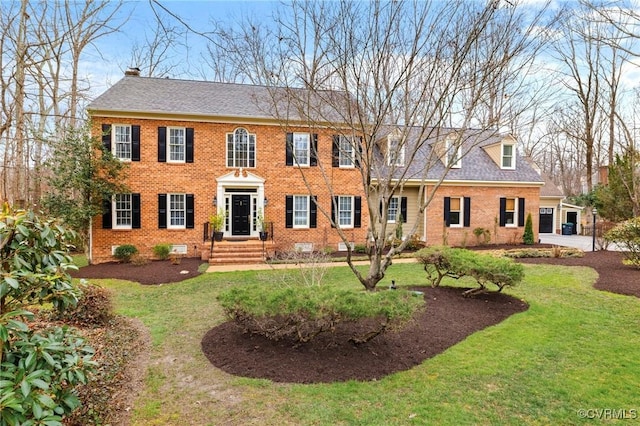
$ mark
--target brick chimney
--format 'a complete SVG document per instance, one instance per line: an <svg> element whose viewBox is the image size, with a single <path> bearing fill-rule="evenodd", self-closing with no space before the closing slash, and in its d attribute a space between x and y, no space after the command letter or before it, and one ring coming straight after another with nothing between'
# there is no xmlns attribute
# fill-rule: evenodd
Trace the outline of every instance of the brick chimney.
<svg viewBox="0 0 640 426"><path fill-rule="evenodd" d="M134 76L139 77L140 75L140 69L137 67L129 67L125 72L125 76Z"/></svg>

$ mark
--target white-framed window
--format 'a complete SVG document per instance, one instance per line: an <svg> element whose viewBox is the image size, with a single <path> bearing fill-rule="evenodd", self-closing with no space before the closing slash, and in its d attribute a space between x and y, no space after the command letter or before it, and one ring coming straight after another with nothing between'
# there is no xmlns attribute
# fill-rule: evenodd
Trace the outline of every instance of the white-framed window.
<svg viewBox="0 0 640 426"><path fill-rule="evenodd" d="M456 145L456 137L448 137L445 142L445 148L446 152L445 157L446 161L446 165L452 168L460 168L461 164L460 147Z"/></svg>
<svg viewBox="0 0 640 426"><path fill-rule="evenodd" d="M352 139L341 135L339 142L339 167L347 168L354 167L354 145Z"/></svg>
<svg viewBox="0 0 640 426"><path fill-rule="evenodd" d="M405 166L405 147L401 143L401 139L397 137L389 137L387 144L387 161L389 166Z"/></svg>
<svg viewBox="0 0 640 426"><path fill-rule="evenodd" d="M389 201L388 207L387 210L387 222L390 223L394 223L397 221L399 213L400 213L400 199L401 198L393 196Z"/></svg>
<svg viewBox="0 0 640 426"><path fill-rule="evenodd" d="M504 169L515 169L515 144L503 144L501 151L501 167Z"/></svg>
<svg viewBox="0 0 640 426"><path fill-rule="evenodd" d="M167 156L168 162L185 162L185 154L186 150L185 133L186 132L185 128L177 127L169 127L167 130Z"/></svg>
<svg viewBox="0 0 640 426"><path fill-rule="evenodd" d="M168 219L167 228L172 229L182 229L186 228L186 194L168 194Z"/></svg>
<svg viewBox="0 0 640 426"><path fill-rule="evenodd" d="M462 227L463 225L462 218L463 220L463 205L462 198L456 197L450 197L449 214L449 227Z"/></svg>
<svg viewBox="0 0 640 426"><path fill-rule="evenodd" d="M506 198L505 211L504 213L505 217L505 226L517 226L517 207L518 203L517 202L517 198Z"/></svg>
<svg viewBox="0 0 640 426"><path fill-rule="evenodd" d="M131 161L132 157L132 131L130 125L121 125L115 124L113 127L113 138L112 143L114 156L121 160Z"/></svg>
<svg viewBox="0 0 640 426"><path fill-rule="evenodd" d="M309 218L310 209L309 208L309 195L293 195L293 228L309 228L310 219Z"/></svg>
<svg viewBox="0 0 640 426"><path fill-rule="evenodd" d="M337 215L338 225L342 228L348 228L354 226L354 202L352 196L337 196Z"/></svg>
<svg viewBox="0 0 640 426"><path fill-rule="evenodd" d="M133 216L132 207L132 194L128 193L129 194L115 194L112 199L112 204L114 213L112 217L113 222L112 227L114 229L131 229Z"/></svg>
<svg viewBox="0 0 640 426"><path fill-rule="evenodd" d="M227 167L236 167L251 168L255 167L256 145L256 138L255 134L248 133L247 129L239 128L232 133L227 134Z"/></svg>
<svg viewBox="0 0 640 426"><path fill-rule="evenodd" d="M309 166L311 153L310 152L311 147L310 142L310 134L306 133L293 133L293 149L294 159L297 165L302 166Z"/></svg>

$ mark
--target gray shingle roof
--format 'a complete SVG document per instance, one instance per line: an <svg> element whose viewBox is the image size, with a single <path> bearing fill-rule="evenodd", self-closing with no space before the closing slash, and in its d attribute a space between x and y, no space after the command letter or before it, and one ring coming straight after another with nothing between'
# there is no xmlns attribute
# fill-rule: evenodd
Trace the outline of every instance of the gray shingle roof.
<svg viewBox="0 0 640 426"><path fill-rule="evenodd" d="M451 168L446 172L445 181L465 181L518 182L543 183L543 179L523 156L516 149L516 166L513 170L500 168L491 158L483 148L500 142L505 136L494 131L469 129L465 131L462 137L463 142L461 147L463 156L460 168ZM415 159L408 167L406 176L416 179L421 179L425 170L425 165L429 164L426 176L426 180L439 180L446 171L446 167L433 151L437 142L444 139L447 134L459 129L440 129L439 132L434 132L425 139L427 143L421 144ZM420 128L411 128L407 137L407 149L418 144L418 137L422 132ZM396 170L395 177L399 176L402 170Z"/></svg>
<svg viewBox="0 0 640 426"><path fill-rule="evenodd" d="M135 76L125 76L88 105L88 110L104 112L137 112L178 115L198 115L214 117L229 117L251 119L273 119L277 116L286 117L291 120L300 120L301 116L296 109L294 103L305 96L298 96L303 89L288 89L298 92L291 103L287 94L286 89L252 85L162 78L151 78ZM325 111L314 111L323 118L339 119L334 111L328 111L327 103L315 102L314 105L324 105ZM274 104L279 110L276 114ZM323 96L322 92L317 96Z"/></svg>

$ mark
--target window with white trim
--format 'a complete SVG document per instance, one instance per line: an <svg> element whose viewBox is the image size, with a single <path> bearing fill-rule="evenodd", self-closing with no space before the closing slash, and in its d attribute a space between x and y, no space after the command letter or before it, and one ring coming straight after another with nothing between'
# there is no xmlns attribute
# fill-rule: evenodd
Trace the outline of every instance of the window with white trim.
<svg viewBox="0 0 640 426"><path fill-rule="evenodd" d="M394 223L396 222L398 218L398 214L400 213L400 199L401 198L393 196L395 197L390 198L387 210L387 222L390 223Z"/></svg>
<svg viewBox="0 0 640 426"><path fill-rule="evenodd" d="M456 142L455 137L448 137L445 142L446 158L446 165L452 168L460 168L461 164L460 147L456 146Z"/></svg>
<svg viewBox="0 0 640 426"><path fill-rule="evenodd" d="M389 166L404 166L405 162L405 147L401 143L401 139L397 137L389 137L387 145L387 161Z"/></svg>
<svg viewBox="0 0 640 426"><path fill-rule="evenodd" d="M297 195L293 195L293 228L309 228L309 196L307 195L303 196Z"/></svg>
<svg viewBox="0 0 640 426"><path fill-rule="evenodd" d="M256 135L249 133L245 128L238 128L232 133L227 134L227 167L238 167L251 168L255 167Z"/></svg>
<svg viewBox="0 0 640 426"><path fill-rule="evenodd" d="M121 160L131 160L132 156L132 134L130 125L113 125L113 153L115 157Z"/></svg>
<svg viewBox="0 0 640 426"><path fill-rule="evenodd" d="M186 228L186 194L168 194L168 228L181 229Z"/></svg>
<svg viewBox="0 0 640 426"><path fill-rule="evenodd" d="M505 220L505 226L517 226L516 218L517 218L517 198L506 198L505 211L504 210Z"/></svg>
<svg viewBox="0 0 640 426"><path fill-rule="evenodd" d="M168 142L167 145L168 154L167 157L169 162L185 162L185 153L186 149L185 138L185 128L169 127L167 133Z"/></svg>
<svg viewBox="0 0 640 426"><path fill-rule="evenodd" d="M307 133L293 133L293 148L294 158L297 165L304 166L310 166L310 135Z"/></svg>
<svg viewBox="0 0 640 426"><path fill-rule="evenodd" d="M449 214L449 227L461 227L463 224L462 220L463 216L463 207L462 198L456 197L450 197Z"/></svg>
<svg viewBox="0 0 640 426"><path fill-rule="evenodd" d="M132 220L133 216L132 209L132 194L128 193L129 194L115 194L112 199L113 213L114 211L112 229L132 229Z"/></svg>
<svg viewBox="0 0 640 426"><path fill-rule="evenodd" d="M503 169L515 169L515 144L503 144L501 151L501 164Z"/></svg>
<svg viewBox="0 0 640 426"><path fill-rule="evenodd" d="M352 139L342 135L341 134L339 144L339 167L344 167L346 168L354 166L354 145Z"/></svg>
<svg viewBox="0 0 640 426"><path fill-rule="evenodd" d="M343 228L353 227L354 222L353 221L354 214L353 207L353 196L337 196L337 209L338 225Z"/></svg>

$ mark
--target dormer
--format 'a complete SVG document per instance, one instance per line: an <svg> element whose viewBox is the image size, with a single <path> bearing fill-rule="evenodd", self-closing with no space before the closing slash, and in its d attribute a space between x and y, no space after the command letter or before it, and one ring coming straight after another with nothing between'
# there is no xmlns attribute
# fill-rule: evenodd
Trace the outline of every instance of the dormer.
<svg viewBox="0 0 640 426"><path fill-rule="evenodd" d="M499 168L506 170L515 170L516 166L516 159L517 141L513 136L507 135L499 142L482 147L485 151L496 164Z"/></svg>
<svg viewBox="0 0 640 426"><path fill-rule="evenodd" d="M382 149L385 149L385 154L387 165L392 166L397 166L401 167L405 165L405 145L402 132L398 129L397 129L387 135L386 142L386 146Z"/></svg>
<svg viewBox="0 0 640 426"><path fill-rule="evenodd" d="M452 168L461 168L462 163L461 152L461 133L453 132L448 134L444 140L444 150L443 154L441 158L445 166Z"/></svg>

